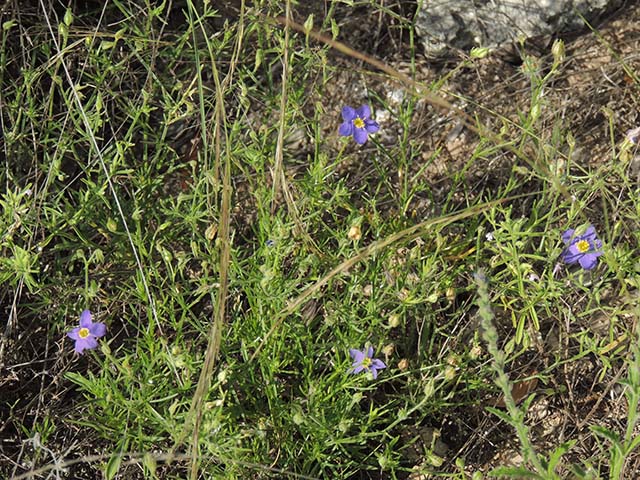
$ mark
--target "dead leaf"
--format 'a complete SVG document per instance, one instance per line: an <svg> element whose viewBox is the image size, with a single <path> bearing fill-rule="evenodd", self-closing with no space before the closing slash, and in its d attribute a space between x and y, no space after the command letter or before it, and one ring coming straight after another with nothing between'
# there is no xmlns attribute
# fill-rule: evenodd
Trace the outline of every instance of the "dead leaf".
<svg viewBox="0 0 640 480"><path fill-rule="evenodd" d="M539 381L537 377L533 377L526 380L519 381L514 383L511 390L511 394L516 404L516 405L520 403L532 392L536 389ZM503 395L501 395L493 404L494 407L505 408L506 406ZM535 372L531 375L534 375L538 372Z"/></svg>

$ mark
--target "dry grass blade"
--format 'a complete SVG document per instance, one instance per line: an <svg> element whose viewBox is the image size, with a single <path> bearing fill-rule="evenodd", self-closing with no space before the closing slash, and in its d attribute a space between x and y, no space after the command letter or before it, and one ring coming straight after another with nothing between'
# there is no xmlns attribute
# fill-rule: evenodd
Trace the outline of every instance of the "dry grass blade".
<svg viewBox="0 0 640 480"><path fill-rule="evenodd" d="M284 177L283 166L283 155L284 133L286 123L287 89L288 85L289 63L289 29L285 24L284 33L284 41L282 59L282 77L280 107L280 115L274 165L272 173L273 181L273 189L271 211L272 216L275 212L280 188L287 188ZM291 12L290 9L290 1L286 0L285 13L287 19L290 19Z"/></svg>
<svg viewBox="0 0 640 480"><path fill-rule="evenodd" d="M227 147L223 165L220 158L221 130L225 118L224 103L224 93L220 83L216 66L212 62L212 67L216 88L215 138L216 142L216 169L222 169L222 190L220 214L220 225L218 237L220 249L219 286L213 323L210 330L205 360L199 378L197 387L192 401L190 414L194 417L191 447L190 445L191 461L190 478L194 480L198 479L199 463L199 434L203 410L203 404L210 384L210 380L219 351L223 324L225 316L228 287L228 273L230 261L230 225L231 203L231 162L229 150ZM241 42L242 37L240 29L237 39ZM234 58L231 63L236 63L238 58ZM228 143L228 139L225 132L225 142Z"/></svg>
<svg viewBox="0 0 640 480"><path fill-rule="evenodd" d="M272 173L273 188L272 195L271 214L274 215L277 208L280 192L284 197L288 211L292 218L295 225L294 233L303 238L306 244L317 253L321 254L314 241L308 234L303 226L298 209L295 202L295 199L287 183L283 166L283 158L288 96L287 92L289 75L289 29L286 24L284 27L284 42L282 60L282 66L283 64L280 106L280 115L274 165ZM285 8L285 15L288 20L291 16L290 1L287 0Z"/></svg>
<svg viewBox="0 0 640 480"><path fill-rule="evenodd" d="M214 122L215 154L215 172L221 172L222 188L218 240L220 248L219 279L219 285L213 322L208 337L208 343L204 363L200 372L199 379L183 429L171 450L172 454L181 445L191 429L192 438L189 457L191 459L190 478L194 480L198 478L200 461L199 448L199 432L202 419L204 400L210 385L210 380L219 351L226 309L226 301L228 290L228 276L230 261L230 226L231 204L231 167L230 148L226 149L224 161L221 157L222 145L223 140L228 146L229 141L224 124L225 115L224 100L224 86L231 82L233 67L238 61L243 35L244 1L242 2L234 55L230 62L232 66L224 84L220 82L219 74L214 60L211 64L216 94L216 105Z"/></svg>
<svg viewBox="0 0 640 480"><path fill-rule="evenodd" d="M332 39L314 30L308 30L302 25L288 18L278 17L274 19L267 17L271 22L276 23L306 34L315 39L346 55L366 63L384 72L399 81L413 93L433 105L451 112L457 116L465 127L479 135L490 140L502 149L511 153L553 182L554 187L568 200L572 197L564 186L545 164L532 160L521 151L510 143L501 141L500 137L490 130L477 125L474 119L466 113L443 98L429 91L426 86L414 80L405 74L372 57L359 52L341 42ZM586 216L582 213L583 219L587 221Z"/></svg>
<svg viewBox="0 0 640 480"><path fill-rule="evenodd" d="M539 192L533 192L525 194L509 197L481 204L458 213L434 219L427 220L376 242L362 249L354 256L346 260L331 270L328 274L306 289L277 316L273 325L250 358L250 362L254 360L265 344L275 332L285 318L294 312L333 278L359 262L384 249L400 241L409 241L417 237L430 228L437 226L445 226L463 219L483 212L503 203L539 194Z"/></svg>
<svg viewBox="0 0 640 480"><path fill-rule="evenodd" d="M344 54L369 64L401 82L406 86L410 87L413 93L423 98L430 103L434 105L455 113L464 123L467 128L477 133L481 133L476 126L473 118L444 99L428 91L425 86L399 71L390 67L383 62L355 50L341 42L332 39L314 30L308 30L302 25L288 18L281 17L269 20L308 35L317 40Z"/></svg>

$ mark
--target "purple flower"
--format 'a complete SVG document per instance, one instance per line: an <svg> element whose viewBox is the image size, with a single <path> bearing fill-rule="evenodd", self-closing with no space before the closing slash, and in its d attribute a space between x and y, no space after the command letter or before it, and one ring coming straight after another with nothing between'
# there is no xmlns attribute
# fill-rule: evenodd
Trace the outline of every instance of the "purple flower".
<svg viewBox="0 0 640 480"><path fill-rule="evenodd" d="M368 117L372 116L369 105L363 105L357 109L347 106L343 107L342 112L342 116L344 121L339 128L339 134L342 136L352 136L357 143L361 145L367 141L369 134L377 132L380 129L378 123Z"/></svg>
<svg viewBox="0 0 640 480"><path fill-rule="evenodd" d="M575 235L575 229L567 229L562 235L562 240L567 246L561 255L561 259L568 264L572 264L578 262L582 268L589 270L593 269L598 263L598 257L604 253L601 251L602 245L601 241L597 237L594 226L590 225L583 235Z"/></svg>
<svg viewBox="0 0 640 480"><path fill-rule="evenodd" d="M372 358L374 352L373 347L369 346L366 355L364 351L360 351L356 349L350 349L350 355L354 361L351 368L350 368L348 373L357 374L363 371L370 371L375 379L377 378L378 371L387 367L381 360Z"/></svg>
<svg viewBox="0 0 640 480"><path fill-rule="evenodd" d="M80 326L75 328L66 335L75 341L75 351L81 355L85 349L92 349L96 348L98 344L97 339L105 335L106 331L106 325L100 322L92 323L92 313L88 310L84 310L80 316Z"/></svg>
<svg viewBox="0 0 640 480"><path fill-rule="evenodd" d="M634 145L639 143L640 137L640 127L638 127L627 131L626 136L627 139Z"/></svg>

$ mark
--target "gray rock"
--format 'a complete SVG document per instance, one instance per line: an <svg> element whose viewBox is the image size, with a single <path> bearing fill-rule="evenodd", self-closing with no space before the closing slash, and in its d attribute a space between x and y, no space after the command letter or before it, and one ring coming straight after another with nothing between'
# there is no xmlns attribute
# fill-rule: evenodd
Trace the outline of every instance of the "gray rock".
<svg viewBox="0 0 640 480"><path fill-rule="evenodd" d="M427 55L440 56L447 54L453 47L467 51L474 46L494 48L519 39L559 33L564 31L582 29L585 25L580 14L589 22L595 21L604 13L619 6L623 0L423 0L416 18L416 30L421 39Z"/></svg>

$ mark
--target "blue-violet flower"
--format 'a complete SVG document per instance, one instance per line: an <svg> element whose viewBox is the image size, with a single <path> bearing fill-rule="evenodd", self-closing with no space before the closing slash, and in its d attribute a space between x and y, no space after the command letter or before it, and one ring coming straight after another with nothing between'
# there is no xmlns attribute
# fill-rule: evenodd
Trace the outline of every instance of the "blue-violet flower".
<svg viewBox="0 0 640 480"><path fill-rule="evenodd" d="M369 105L363 105L356 109L349 106L342 107L342 116L344 121L339 128L339 134L342 136L352 136L357 143L361 145L367 141L369 134L379 131L379 124L370 118L371 112Z"/></svg>
<svg viewBox="0 0 640 480"><path fill-rule="evenodd" d="M373 347L369 346L366 353L364 351L360 351L356 349L350 349L350 355L354 361L351 368L350 368L348 373L357 374L363 371L371 372L375 380L377 377L378 371L387 367L381 360L373 358L374 351Z"/></svg>
<svg viewBox="0 0 640 480"><path fill-rule="evenodd" d="M626 132L626 137L628 141L635 145L639 144L640 138L640 127L636 127L636 128L630 130Z"/></svg>
<svg viewBox="0 0 640 480"><path fill-rule="evenodd" d="M604 253L601 251L602 243L597 237L594 226L590 225L583 235L575 235L575 229L567 229L562 235L562 240L567 246L561 255L561 259L568 264L572 264L578 262L582 268L589 270L593 269L598 263L598 257Z"/></svg>
<svg viewBox="0 0 640 480"><path fill-rule="evenodd" d="M100 322L92 323L92 313L88 310L84 310L80 316L80 326L75 328L66 335L75 341L75 351L81 355L85 349L92 349L96 348L98 344L97 339L105 335L106 331L106 325Z"/></svg>

